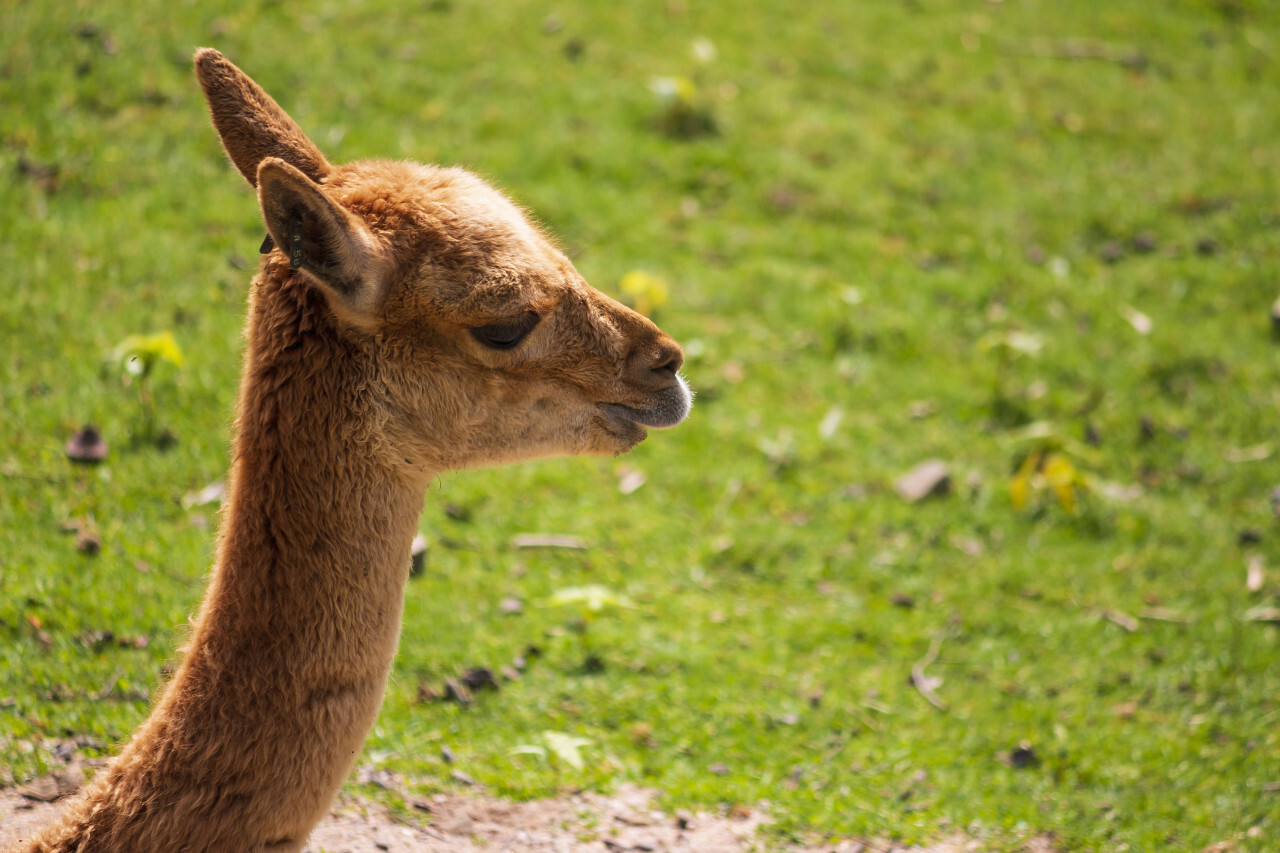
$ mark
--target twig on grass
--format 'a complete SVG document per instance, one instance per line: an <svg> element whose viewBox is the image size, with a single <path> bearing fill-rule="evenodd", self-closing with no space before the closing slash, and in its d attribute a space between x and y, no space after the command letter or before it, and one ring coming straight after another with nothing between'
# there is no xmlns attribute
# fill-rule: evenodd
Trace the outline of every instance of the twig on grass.
<svg viewBox="0 0 1280 853"><path fill-rule="evenodd" d="M848 708L848 713L868 729L874 732L880 732L881 726L870 716L862 713L856 708Z"/></svg>
<svg viewBox="0 0 1280 853"><path fill-rule="evenodd" d="M95 701L101 702L112 696L116 689L119 680L124 677L126 671L122 668L117 668L109 678L104 686L96 692L89 695Z"/></svg>
<svg viewBox="0 0 1280 853"><path fill-rule="evenodd" d="M515 535L511 541L511 547L518 548L559 548L579 550L587 549L588 545L582 538L570 535L556 534L529 533Z"/></svg>
<svg viewBox="0 0 1280 853"><path fill-rule="evenodd" d="M926 675L925 671L928 666L935 662L940 651L941 645L949 632L949 626L944 626L935 633L925 656L912 668L911 675L912 684L929 703L939 710L944 712L948 709L946 703L938 697L933 688L936 684L941 683L937 679Z"/></svg>
<svg viewBox="0 0 1280 853"><path fill-rule="evenodd" d="M1069 39L1055 40L1037 39L1024 44L1014 44L1008 52L1015 55L1049 59L1076 60L1094 60L1113 63L1132 70L1145 70L1150 64L1150 58L1138 49L1087 39Z"/></svg>
<svg viewBox="0 0 1280 853"><path fill-rule="evenodd" d="M1182 624L1187 624L1192 622L1193 618L1178 612L1162 607L1152 607L1143 610L1139 614L1139 618L1144 620L1168 622Z"/></svg>
<svg viewBox="0 0 1280 853"><path fill-rule="evenodd" d="M717 519L723 516L741 494L743 485L741 480L737 478L732 478L727 482L717 503L712 513L712 517Z"/></svg>
<svg viewBox="0 0 1280 853"><path fill-rule="evenodd" d="M1244 617L1246 621L1280 623L1280 608L1268 607L1257 607L1251 609L1245 613Z"/></svg>
<svg viewBox="0 0 1280 853"><path fill-rule="evenodd" d="M1133 617L1123 612L1111 609L1107 609L1102 612L1102 616L1107 620L1115 624L1129 632L1135 632L1139 629L1140 625L1139 621Z"/></svg>
<svg viewBox="0 0 1280 853"><path fill-rule="evenodd" d="M58 485L64 484L65 479L61 477L42 475L27 474L19 470L15 465L10 464L0 465L0 476L10 479L14 479Z"/></svg>

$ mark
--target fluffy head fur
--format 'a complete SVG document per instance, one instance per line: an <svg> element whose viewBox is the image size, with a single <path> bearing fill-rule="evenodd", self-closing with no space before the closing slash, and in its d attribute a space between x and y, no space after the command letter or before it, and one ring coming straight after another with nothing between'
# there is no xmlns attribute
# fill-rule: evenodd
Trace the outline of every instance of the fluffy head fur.
<svg viewBox="0 0 1280 853"><path fill-rule="evenodd" d="M409 550L427 484L438 472L558 454L627 452L646 436L646 427L675 426L689 411L690 393L679 375L681 349L651 322L588 286L561 252L504 196L467 171L378 160L334 167L264 90L213 49L201 49L194 58L216 127L233 164L256 189L274 245L253 285L228 496L212 577L179 669L132 740L55 825L17 847L21 851L298 851L348 772L377 713L396 646Z"/></svg>

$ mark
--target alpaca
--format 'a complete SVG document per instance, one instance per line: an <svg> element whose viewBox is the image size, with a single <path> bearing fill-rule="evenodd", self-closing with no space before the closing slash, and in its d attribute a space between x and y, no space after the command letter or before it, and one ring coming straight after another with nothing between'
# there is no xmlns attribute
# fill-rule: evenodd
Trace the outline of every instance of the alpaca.
<svg viewBox="0 0 1280 853"><path fill-rule="evenodd" d="M466 170L376 160L333 166L271 97L216 50L199 49L194 64L228 158L256 190L269 236L251 292L231 469L212 577L176 672L136 734L55 823L15 850L138 853L154 851L299 851L345 779L379 710L398 639L410 548L429 483L439 472L561 454L621 454L646 438L646 429L671 427L685 419L691 404L679 346L649 320L589 287L563 254L503 195Z"/></svg>

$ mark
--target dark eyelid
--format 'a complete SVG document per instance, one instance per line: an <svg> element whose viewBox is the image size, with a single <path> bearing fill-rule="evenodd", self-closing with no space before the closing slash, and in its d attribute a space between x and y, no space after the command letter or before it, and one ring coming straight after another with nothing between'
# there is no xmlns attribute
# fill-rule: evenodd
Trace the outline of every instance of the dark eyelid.
<svg viewBox="0 0 1280 853"><path fill-rule="evenodd" d="M474 339L489 348L501 350L511 349L518 345L537 326L541 319L540 315L534 311L526 311L520 316L507 320L475 327L469 330Z"/></svg>

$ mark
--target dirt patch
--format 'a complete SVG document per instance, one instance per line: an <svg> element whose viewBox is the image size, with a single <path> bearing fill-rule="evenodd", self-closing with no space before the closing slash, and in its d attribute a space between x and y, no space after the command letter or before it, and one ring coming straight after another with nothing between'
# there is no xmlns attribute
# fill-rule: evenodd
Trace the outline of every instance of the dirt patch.
<svg viewBox="0 0 1280 853"><path fill-rule="evenodd" d="M653 809L655 791L625 786L612 795L585 793L561 799L517 802L479 796L439 795L416 804L419 815L404 821L393 819L381 805L345 796L313 834L306 849L310 853L529 853L761 853L768 850L802 853L975 853L985 849L980 843L958 837L927 848L898 846L886 841L839 841L812 847L770 845L758 830L770 821L766 810L736 809L724 814L685 813L669 814ZM12 791L0 792L0 850L56 817L60 805L31 801ZM1053 853L1047 839L1037 837L1026 844L1025 853Z"/></svg>

